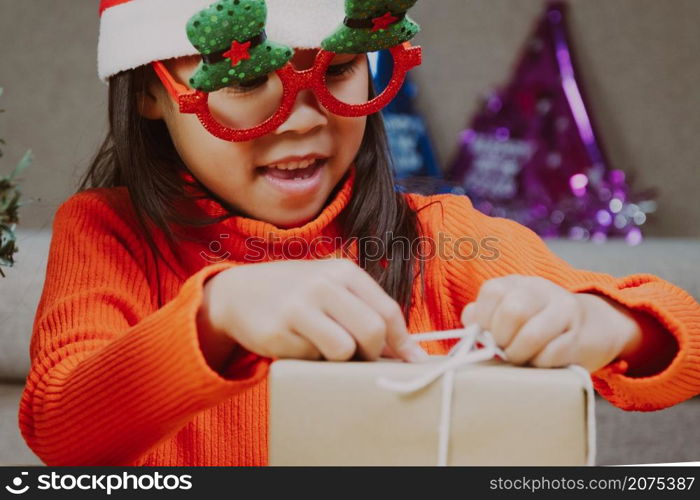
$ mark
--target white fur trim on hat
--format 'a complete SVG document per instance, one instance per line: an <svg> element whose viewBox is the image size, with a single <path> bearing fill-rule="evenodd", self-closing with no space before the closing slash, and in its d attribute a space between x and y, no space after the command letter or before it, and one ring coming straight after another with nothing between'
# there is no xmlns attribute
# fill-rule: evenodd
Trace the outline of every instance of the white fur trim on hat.
<svg viewBox="0 0 700 500"><path fill-rule="evenodd" d="M199 11L216 2L209 0L130 0L105 9L101 17L98 45L98 76L104 83L111 76L119 72L135 68L153 61L199 54L187 38L186 29L187 21ZM267 17L266 32L269 40L299 48L319 48L321 41L332 33L344 20L344 0L267 0Z"/></svg>

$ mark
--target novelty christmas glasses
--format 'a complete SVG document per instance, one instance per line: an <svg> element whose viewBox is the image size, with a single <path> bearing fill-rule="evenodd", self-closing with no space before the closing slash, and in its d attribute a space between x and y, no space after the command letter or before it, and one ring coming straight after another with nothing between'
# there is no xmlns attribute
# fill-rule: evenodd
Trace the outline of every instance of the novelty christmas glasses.
<svg viewBox="0 0 700 500"><path fill-rule="evenodd" d="M151 63L167 91L178 104L181 112L196 114L203 126L216 137L233 142L253 140L276 129L289 118L298 93L306 89L312 90L318 100L329 112L346 117L365 116L379 111L394 98L404 82L406 72L421 63L421 48L412 46L408 41L420 29L404 12L417 0L381 2L380 10L397 5L404 11L377 12L368 18L354 18L355 11L366 4L367 0L345 2L346 17L342 25L330 36L323 41L311 68L299 70L292 65L293 49L267 40L264 29L267 10L264 0L221 0L192 17L187 26L188 38L202 55L202 60L186 86L176 80L161 61ZM383 89L375 89L375 97L369 99L367 89L368 53L388 49L393 61L393 76Z"/></svg>

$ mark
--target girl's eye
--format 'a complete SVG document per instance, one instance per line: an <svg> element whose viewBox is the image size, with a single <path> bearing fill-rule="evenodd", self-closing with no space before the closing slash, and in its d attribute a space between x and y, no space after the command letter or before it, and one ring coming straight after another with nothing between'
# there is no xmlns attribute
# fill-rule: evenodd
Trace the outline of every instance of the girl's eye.
<svg viewBox="0 0 700 500"><path fill-rule="evenodd" d="M351 74L356 70L357 62L360 59L357 57L352 60L348 62L340 64L332 65L327 68L326 75L330 77L338 77Z"/></svg>
<svg viewBox="0 0 700 500"><path fill-rule="evenodd" d="M240 83L236 83L232 84L225 88L226 92L232 94L245 94L250 93L262 86L268 81L269 77L266 75L246 82Z"/></svg>

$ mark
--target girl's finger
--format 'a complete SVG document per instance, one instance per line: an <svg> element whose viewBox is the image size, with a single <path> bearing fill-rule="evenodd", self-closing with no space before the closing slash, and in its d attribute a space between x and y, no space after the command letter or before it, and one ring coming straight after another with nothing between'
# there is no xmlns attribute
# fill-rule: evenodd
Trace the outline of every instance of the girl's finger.
<svg viewBox="0 0 700 500"><path fill-rule="evenodd" d="M395 355L406 361L419 362L429 359L428 355L412 337L408 332L403 314L400 307L392 297L388 295L376 281L365 271L356 265L356 272L352 273L346 281L347 288L360 299L380 315L386 325L386 341Z"/></svg>
<svg viewBox="0 0 700 500"><path fill-rule="evenodd" d="M475 313L474 315L475 306L474 302L473 302L466 305L463 309L461 314L461 318L462 325L466 326L470 326L471 324L475 322Z"/></svg>
<svg viewBox="0 0 700 500"><path fill-rule="evenodd" d="M274 352L268 355L273 357L297 359L318 360L322 358L322 354L313 343L296 332L290 331L276 338L274 344Z"/></svg>
<svg viewBox="0 0 700 500"><path fill-rule="evenodd" d="M385 343L382 349L381 356L381 357L390 358L398 358L398 357L389 346L389 345Z"/></svg>
<svg viewBox="0 0 700 500"><path fill-rule="evenodd" d="M296 332L318 350L327 361L346 361L352 358L355 353L357 347L354 339L343 327L321 310L310 308L299 312L295 315L292 325Z"/></svg>
<svg viewBox="0 0 700 500"><path fill-rule="evenodd" d="M506 284L506 277L501 278L497 278L487 281L480 287L474 308L474 314L475 322L479 324L483 329L490 331L492 326L492 319L495 311L501 301L509 289Z"/></svg>
<svg viewBox="0 0 700 500"><path fill-rule="evenodd" d="M357 346L357 352L362 359L374 360L379 357L387 335L388 326L382 317L366 303L345 287L333 284L326 289L321 300L321 306L324 312L341 326L346 332L352 336Z"/></svg>
<svg viewBox="0 0 700 500"><path fill-rule="evenodd" d="M571 324L570 317L558 302L549 304L527 321L515 334L508 347L504 351L510 363L517 364L524 364L535 356L548 344L570 328Z"/></svg>
<svg viewBox="0 0 700 500"><path fill-rule="evenodd" d="M545 308L545 303L534 291L522 289L516 289L506 294L499 303L494 312L491 322L490 330L497 345L504 349L510 346L519 330L532 318Z"/></svg>
<svg viewBox="0 0 700 500"><path fill-rule="evenodd" d="M576 329L569 329L549 342L542 350L531 359L530 363L532 366L544 368L555 368L567 366L572 363L574 359L575 349Z"/></svg>

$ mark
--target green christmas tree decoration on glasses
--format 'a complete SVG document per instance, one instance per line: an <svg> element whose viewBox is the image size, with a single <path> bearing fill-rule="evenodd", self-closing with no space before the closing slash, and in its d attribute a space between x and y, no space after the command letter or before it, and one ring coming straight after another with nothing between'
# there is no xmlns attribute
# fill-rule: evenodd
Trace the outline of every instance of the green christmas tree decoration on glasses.
<svg viewBox="0 0 700 500"><path fill-rule="evenodd" d="M299 46L319 48L312 68L298 71L290 61L295 51L290 47L266 39L267 7L265 0L221 0L194 14L185 24L187 39L203 57L189 81L190 85L184 85L172 76L163 61L153 61L152 66L169 94L179 105L180 112L196 114L205 129L218 138L233 142L248 141L272 132L288 119L292 111L297 94L304 89L311 89L322 106L331 113L346 117L366 116L381 110L396 96L409 70L421 64L422 51L419 46L413 47L408 42L419 30L418 25L405 15L417 0L400 0L376 2L351 0L329 9L330 4L318 6L324 17L324 28L316 42L305 41ZM386 49L393 58L393 74L386 87L371 98L358 94L355 77L361 73L344 69L364 64L363 54L346 61L343 54L362 54ZM279 16L272 16L276 25L270 31L281 33ZM339 25L332 22L337 11ZM302 24L298 18L288 22Z"/></svg>
<svg viewBox="0 0 700 500"><path fill-rule="evenodd" d="M321 45L324 50L340 53L355 53L372 52L390 48L412 39L420 30L419 26L405 14L418 0L399 0L387 1L365 0L346 0L345 5L346 18L341 26L331 35L323 41Z"/></svg>
<svg viewBox="0 0 700 500"><path fill-rule="evenodd" d="M293 49L266 39L265 26L267 8L264 0L221 0L199 12L189 20L186 29L188 38L193 45L202 55L202 61L188 83L195 89L207 92L212 92L234 84L241 84L255 80L283 67L293 56Z"/></svg>

